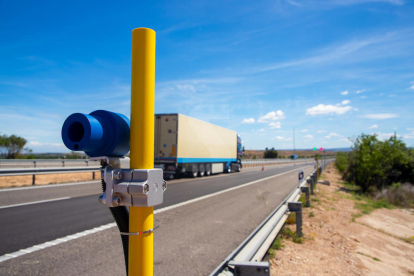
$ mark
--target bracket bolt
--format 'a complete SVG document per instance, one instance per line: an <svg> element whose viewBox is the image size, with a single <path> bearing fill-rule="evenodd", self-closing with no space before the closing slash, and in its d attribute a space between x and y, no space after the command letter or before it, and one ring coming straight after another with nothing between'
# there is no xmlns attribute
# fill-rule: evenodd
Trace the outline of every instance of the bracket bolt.
<svg viewBox="0 0 414 276"><path fill-rule="evenodd" d="M145 183L144 188L143 190L146 195L149 191L149 187L147 183L146 185Z"/></svg>
<svg viewBox="0 0 414 276"><path fill-rule="evenodd" d="M165 191L167 188L167 184L165 180L162 185L162 189Z"/></svg>
<svg viewBox="0 0 414 276"><path fill-rule="evenodd" d="M117 179L118 180L122 178L122 173L118 171L119 172L115 172L114 175L114 179Z"/></svg>
<svg viewBox="0 0 414 276"><path fill-rule="evenodd" d="M121 198L119 197L114 197L113 200L113 204L115 205L119 205L121 202Z"/></svg>

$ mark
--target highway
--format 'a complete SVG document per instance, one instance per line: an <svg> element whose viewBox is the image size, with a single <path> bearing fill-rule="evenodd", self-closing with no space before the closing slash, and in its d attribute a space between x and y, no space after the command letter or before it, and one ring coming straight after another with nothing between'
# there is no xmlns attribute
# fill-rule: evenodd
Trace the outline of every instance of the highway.
<svg viewBox="0 0 414 276"><path fill-rule="evenodd" d="M154 232L155 242L154 249L155 275L180 275L184 271L193 271L185 275L204 275L213 269L278 205L297 183L297 169L308 166L304 173L310 172L309 165L295 165L268 166L264 172L257 168L246 168L240 173L226 174L194 179L182 179L170 181L163 204L156 207L156 218L162 222L161 227ZM80 185L53 185L46 188L19 188L0 191L0 243L0 256L47 242L114 222L107 208L97 202L100 189L99 181ZM111 228L85 237L8 260L0 263L0 275L119 275L124 273L120 241L116 227ZM190 200L196 201L183 206L178 206L171 210L167 208ZM242 187L222 194L220 191L236 187ZM75 268L64 260L71 260L77 264ZM111 256L116 253L116 258L105 256L107 249ZM268 177L295 170L275 178ZM46 202L27 205L20 204L45 201ZM211 194L215 195L202 200L197 200ZM40 264L34 267L24 262ZM202 241L202 246L196 244ZM111 247L106 249L105 244ZM261 179L265 180L252 183Z"/></svg>

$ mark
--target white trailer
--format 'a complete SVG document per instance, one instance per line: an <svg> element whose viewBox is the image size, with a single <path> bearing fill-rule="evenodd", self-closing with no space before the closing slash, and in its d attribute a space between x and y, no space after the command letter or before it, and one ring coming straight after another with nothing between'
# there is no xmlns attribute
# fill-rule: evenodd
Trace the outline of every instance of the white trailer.
<svg viewBox="0 0 414 276"><path fill-rule="evenodd" d="M164 169L164 178L173 178L179 175L186 174L195 177L225 172L240 171L242 167L241 160L242 150L241 141L236 132L228 129L205 122L180 114L155 114L155 165Z"/></svg>

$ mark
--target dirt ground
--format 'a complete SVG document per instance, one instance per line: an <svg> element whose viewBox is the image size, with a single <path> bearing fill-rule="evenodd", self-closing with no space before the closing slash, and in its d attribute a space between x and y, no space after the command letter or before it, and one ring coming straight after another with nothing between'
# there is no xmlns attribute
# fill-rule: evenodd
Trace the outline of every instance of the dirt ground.
<svg viewBox="0 0 414 276"><path fill-rule="evenodd" d="M35 180L35 184L38 185L50 184L59 183L78 182L83 181L89 181L93 180L93 172L85 172L83 173L78 173L56 174L40 175L36 175ZM9 187L16 187L23 186L32 185L32 175L28 175L26 176L4 176L0 177L0 188ZM95 172L95 179L100 179L99 171Z"/></svg>
<svg viewBox="0 0 414 276"><path fill-rule="evenodd" d="M284 247L276 251L276 255L271 261L272 266L271 275L414 275L414 210L398 209L378 209L367 215L357 218L352 222L353 214L359 214L359 210L354 209L354 201L350 195L340 190L342 181L331 163L325 172L326 180L330 180L331 186L317 184L315 196L311 196L311 207L303 209L303 226L304 240L303 244L294 243L290 240L283 240ZM287 226L295 231L294 224Z"/></svg>

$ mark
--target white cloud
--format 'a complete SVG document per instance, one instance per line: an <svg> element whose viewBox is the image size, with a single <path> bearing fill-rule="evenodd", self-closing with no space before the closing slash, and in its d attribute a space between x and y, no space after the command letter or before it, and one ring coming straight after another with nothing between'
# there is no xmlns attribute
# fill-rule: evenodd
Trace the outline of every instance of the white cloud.
<svg viewBox="0 0 414 276"><path fill-rule="evenodd" d="M313 135L305 135L304 138L308 139L312 139L313 137Z"/></svg>
<svg viewBox="0 0 414 276"><path fill-rule="evenodd" d="M332 137L340 137L342 136L336 133L330 133L330 134L324 137L325 138L330 139Z"/></svg>
<svg viewBox="0 0 414 276"><path fill-rule="evenodd" d="M362 96L359 98L363 99L367 98L367 96Z"/></svg>
<svg viewBox="0 0 414 276"><path fill-rule="evenodd" d="M40 146L44 146L61 147L65 147L63 143L41 143L36 141L32 141L27 144L30 146L36 147Z"/></svg>
<svg viewBox="0 0 414 276"><path fill-rule="evenodd" d="M261 129L259 129L258 132L264 132L266 130L263 128Z"/></svg>
<svg viewBox="0 0 414 276"><path fill-rule="evenodd" d="M378 139L381 140L386 140L395 135L395 133L385 133L377 132L379 133L374 133L372 134L376 134Z"/></svg>
<svg viewBox="0 0 414 276"><path fill-rule="evenodd" d="M340 103L343 105L347 105L351 103L349 100L345 100Z"/></svg>
<svg viewBox="0 0 414 276"><path fill-rule="evenodd" d="M302 5L298 3L291 0L285 0L286 2L292 5L297 6L302 6Z"/></svg>
<svg viewBox="0 0 414 276"><path fill-rule="evenodd" d="M255 119L253 118L246 119L248 118L245 119L240 123L245 124L251 124L255 122Z"/></svg>
<svg viewBox="0 0 414 276"><path fill-rule="evenodd" d="M402 137L405 139L414 139L414 129L412 128L407 128L407 130L412 130L412 132L404 135Z"/></svg>
<svg viewBox="0 0 414 276"><path fill-rule="evenodd" d="M357 94L361 93L365 91L365 89L360 90L356 91L356 95Z"/></svg>
<svg viewBox="0 0 414 276"><path fill-rule="evenodd" d="M341 95L348 95L349 92L347 91L343 91L345 92L341 92Z"/></svg>
<svg viewBox="0 0 414 276"><path fill-rule="evenodd" d="M352 107L350 106L340 106L328 105L320 104L311 108L307 109L306 114L307 115L313 115L311 116L318 115L322 115L333 114L342 115L351 110L352 110Z"/></svg>
<svg viewBox="0 0 414 276"><path fill-rule="evenodd" d="M259 117L258 122L261 123L268 123L272 121L281 120L285 118L285 114L280 110L276 111L272 111L263 116Z"/></svg>
<svg viewBox="0 0 414 276"><path fill-rule="evenodd" d="M414 128L405 128L410 131L414 131Z"/></svg>
<svg viewBox="0 0 414 276"><path fill-rule="evenodd" d="M414 85L413 85L408 89L413 89L414 91ZM414 84L414 81L411 81L413 82L409 82L412 84Z"/></svg>
<svg viewBox="0 0 414 276"><path fill-rule="evenodd" d="M279 136L275 136L277 137L272 138L272 140L282 141L285 140L285 137Z"/></svg>
<svg viewBox="0 0 414 276"><path fill-rule="evenodd" d="M277 136L273 138L272 139L272 140L283 141L289 141L293 139L291 138L286 138L282 136Z"/></svg>
<svg viewBox="0 0 414 276"><path fill-rule="evenodd" d="M378 128L378 125L372 125L372 126L368 128L370 129L374 129Z"/></svg>
<svg viewBox="0 0 414 276"><path fill-rule="evenodd" d="M309 132L307 131L309 130L305 129L300 132Z"/></svg>
<svg viewBox="0 0 414 276"><path fill-rule="evenodd" d="M399 117L398 116L397 114L385 113L381 113L379 114L369 114L362 116L362 117L370 119L387 119Z"/></svg>
<svg viewBox="0 0 414 276"><path fill-rule="evenodd" d="M323 133L327 131L324 130L319 130L315 132L319 133Z"/></svg>
<svg viewBox="0 0 414 276"><path fill-rule="evenodd" d="M195 87L194 86L194 85L185 84L183 85L177 85L176 87L180 90L186 92L191 92L195 93L196 91Z"/></svg>
<svg viewBox="0 0 414 276"><path fill-rule="evenodd" d="M281 123L279 122L273 122L269 124L270 128L273 129L280 129L281 127Z"/></svg>

